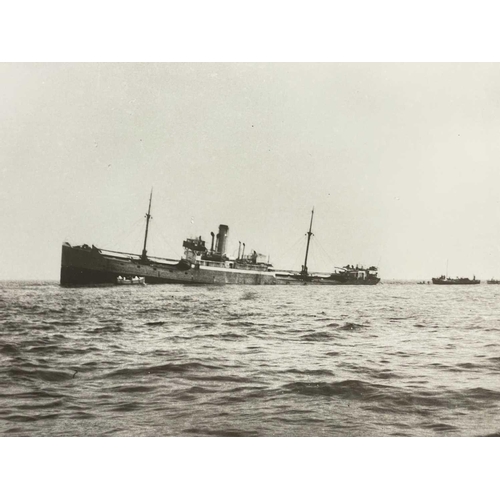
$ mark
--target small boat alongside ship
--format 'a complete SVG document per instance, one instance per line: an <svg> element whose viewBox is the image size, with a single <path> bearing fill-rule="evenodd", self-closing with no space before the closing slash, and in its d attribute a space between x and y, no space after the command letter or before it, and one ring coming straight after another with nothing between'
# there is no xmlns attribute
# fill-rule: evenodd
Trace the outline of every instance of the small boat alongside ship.
<svg viewBox="0 0 500 500"><path fill-rule="evenodd" d="M118 276L116 280L116 284L119 285L145 285L145 279L146 278L142 277L135 276L131 278L121 277L123 276Z"/></svg>

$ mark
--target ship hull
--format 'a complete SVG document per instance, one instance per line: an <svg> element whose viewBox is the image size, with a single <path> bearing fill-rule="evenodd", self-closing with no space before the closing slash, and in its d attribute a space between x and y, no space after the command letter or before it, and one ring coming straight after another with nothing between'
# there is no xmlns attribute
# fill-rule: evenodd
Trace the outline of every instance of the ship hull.
<svg viewBox="0 0 500 500"><path fill-rule="evenodd" d="M379 282L340 282L328 280L310 280L312 281L296 280L278 279L276 284L281 285L301 285L338 286L358 286L375 285Z"/></svg>
<svg viewBox="0 0 500 500"><path fill-rule="evenodd" d="M119 276L131 276L144 277L146 284L202 284L206 285L219 284L236 284L259 285L276 284L276 278L273 272L266 271L228 268L222 267L222 263L209 263L205 265L192 265L182 260L176 263L142 261L139 256L113 256L105 255L95 247L72 247L68 244L64 244L62 248L61 273L60 280L61 285L68 286L115 285Z"/></svg>
<svg viewBox="0 0 500 500"><path fill-rule="evenodd" d="M476 285L480 284L480 280L452 280L454 279L448 280L440 280L442 279L433 278L432 280L433 284L438 285Z"/></svg>
<svg viewBox="0 0 500 500"><path fill-rule="evenodd" d="M334 285L351 286L369 286L378 284L380 282L380 278L360 279L355 279L339 280L326 278L321 281L324 281L324 284Z"/></svg>
<svg viewBox="0 0 500 500"><path fill-rule="evenodd" d="M277 274L277 284L282 285L315 285L338 286L376 285L380 282L380 278L360 279L347 279L339 280L334 278L311 275L304 278L303 276L290 274Z"/></svg>

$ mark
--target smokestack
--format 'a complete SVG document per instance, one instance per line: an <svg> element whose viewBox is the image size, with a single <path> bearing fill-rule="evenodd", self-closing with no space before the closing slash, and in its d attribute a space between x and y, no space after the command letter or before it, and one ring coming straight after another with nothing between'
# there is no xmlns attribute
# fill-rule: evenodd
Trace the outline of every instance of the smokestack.
<svg viewBox="0 0 500 500"><path fill-rule="evenodd" d="M238 255L237 259L239 260L240 258L241 242L240 240L239 242Z"/></svg>
<svg viewBox="0 0 500 500"><path fill-rule="evenodd" d="M214 248L214 238L215 236L213 232L210 233L212 238L211 245L211 252L213 252Z"/></svg>
<svg viewBox="0 0 500 500"><path fill-rule="evenodd" d="M244 242L243 244L243 253L242 251L241 259L242 259L244 258L245 244Z"/></svg>
<svg viewBox="0 0 500 500"><path fill-rule="evenodd" d="M219 225L219 232L217 236L217 245L216 252L221 254L222 256L225 252L226 248L226 241L228 232L228 228L229 229L227 225Z"/></svg>

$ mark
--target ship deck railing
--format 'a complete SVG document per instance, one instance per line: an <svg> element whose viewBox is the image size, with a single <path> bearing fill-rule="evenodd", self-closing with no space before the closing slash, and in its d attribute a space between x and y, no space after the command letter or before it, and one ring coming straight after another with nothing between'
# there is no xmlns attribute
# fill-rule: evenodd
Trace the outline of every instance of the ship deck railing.
<svg viewBox="0 0 500 500"><path fill-rule="evenodd" d="M139 260L141 259L141 255L127 252L122 252L111 250L99 249L102 255L120 258L136 259ZM171 259L159 257L151 256L147 256L148 260L152 263L156 263L177 264L180 259Z"/></svg>

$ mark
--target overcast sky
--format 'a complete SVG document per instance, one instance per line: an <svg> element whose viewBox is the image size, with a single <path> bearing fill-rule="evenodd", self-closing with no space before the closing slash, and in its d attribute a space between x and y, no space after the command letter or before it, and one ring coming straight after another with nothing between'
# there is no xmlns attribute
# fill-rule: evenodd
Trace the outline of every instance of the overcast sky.
<svg viewBox="0 0 500 500"><path fill-rule="evenodd" d="M229 251L236 256L239 242L269 256L275 267L301 269L312 206L315 210L309 269L325 272L346 264L379 265L381 278L426 279L445 273L447 262L450 276L500 277L500 64L295 63L27 64L0 64L0 279L59 279L61 243L91 244L108 249L140 253L150 188L154 188L149 255L180 258L184 237L202 235L208 242L220 223L229 225Z"/></svg>

